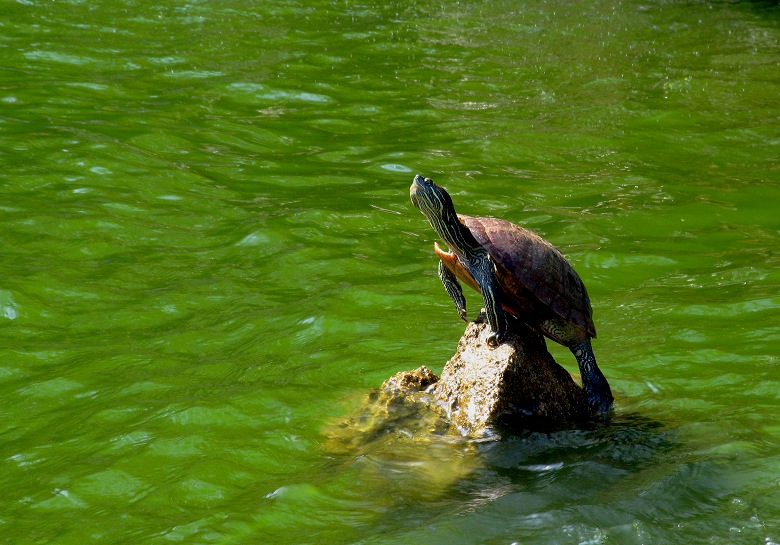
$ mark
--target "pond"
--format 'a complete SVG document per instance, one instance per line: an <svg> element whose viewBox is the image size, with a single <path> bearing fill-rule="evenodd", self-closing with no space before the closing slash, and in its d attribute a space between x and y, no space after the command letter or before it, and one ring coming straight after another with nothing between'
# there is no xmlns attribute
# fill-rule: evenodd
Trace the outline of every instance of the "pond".
<svg viewBox="0 0 780 545"><path fill-rule="evenodd" d="M780 543L780 184L780 9L776 2L413 2L305 1L18 1L4 3L0 44L0 238L3 248L0 276L0 541L7 543L539 544L558 543ZM409 201L408 187L418 171L449 189L460 213L502 217L540 233L564 252L589 288L598 335L593 348L617 398L613 421L546 433L528 431L485 441L444 435L426 441L404 429L338 449L327 432L367 394L395 372L426 365L439 372L465 328L437 278L433 230ZM567 349L548 343L557 360L573 372L577 366ZM480 306L477 294L467 294L472 316Z"/></svg>

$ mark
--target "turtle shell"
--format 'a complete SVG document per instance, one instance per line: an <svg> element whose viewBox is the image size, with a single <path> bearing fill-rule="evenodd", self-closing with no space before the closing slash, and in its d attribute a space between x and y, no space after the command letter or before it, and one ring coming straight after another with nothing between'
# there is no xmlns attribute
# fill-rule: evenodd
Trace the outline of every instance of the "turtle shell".
<svg viewBox="0 0 780 545"><path fill-rule="evenodd" d="M458 215L461 221L491 256L495 264L497 277L505 296L503 306L510 312L521 317L531 312L541 321L557 316L582 328L592 337L597 337L592 317L592 309L587 291L580 277L558 249L535 233L504 220L499 219Z"/></svg>

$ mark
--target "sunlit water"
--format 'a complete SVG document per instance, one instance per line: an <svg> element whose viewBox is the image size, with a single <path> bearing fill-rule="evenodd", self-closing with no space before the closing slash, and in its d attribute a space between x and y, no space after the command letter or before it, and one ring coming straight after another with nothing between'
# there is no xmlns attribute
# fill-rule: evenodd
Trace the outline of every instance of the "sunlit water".
<svg viewBox="0 0 780 545"><path fill-rule="evenodd" d="M20 0L0 6L0 465L0 540L4 543L268 543L288 544L780 543L780 294L780 46L780 9L774 3L444 2L108 2ZM423 440L406 428L340 445L326 431L390 374L424 364L440 371L464 327L436 278L432 229L408 201L408 186L417 171L448 187L461 213L501 216L542 233L566 253L589 288L599 335L594 349L618 399L613 423L551 433L509 434L501 440L473 441L440 434ZM565 348L550 346L558 361L574 369Z"/></svg>

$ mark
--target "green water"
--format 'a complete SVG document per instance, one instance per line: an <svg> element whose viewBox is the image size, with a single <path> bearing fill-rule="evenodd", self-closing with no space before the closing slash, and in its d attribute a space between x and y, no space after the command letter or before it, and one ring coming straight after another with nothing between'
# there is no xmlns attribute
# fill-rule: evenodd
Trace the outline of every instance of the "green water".
<svg viewBox="0 0 780 545"><path fill-rule="evenodd" d="M780 7L771 2L443 2L265 1L189 2L4 0L0 10L0 543L544 544L716 543L780 543L780 166ZM436 278L432 229L408 200L408 186L417 171L448 187L461 213L501 216L542 233L566 253L589 288L599 335L594 349L618 399L612 424L478 442L444 436L427 443L399 430L349 448L334 448L326 431L367 391L395 372L425 364L440 371L464 327ZM574 358L562 347L550 348L571 370Z"/></svg>

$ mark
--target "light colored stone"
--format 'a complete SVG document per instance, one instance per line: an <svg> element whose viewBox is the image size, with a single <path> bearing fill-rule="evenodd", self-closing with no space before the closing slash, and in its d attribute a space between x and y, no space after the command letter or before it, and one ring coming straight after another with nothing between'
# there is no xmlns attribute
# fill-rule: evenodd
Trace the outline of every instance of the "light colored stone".
<svg viewBox="0 0 780 545"><path fill-rule="evenodd" d="M553 427L589 418L591 414L583 391L566 370L556 363L547 350L542 337L524 326L515 328L500 346L492 348L487 345L488 324L471 322L468 326L458 345L456 353L445 366L439 380L427 390L444 408L450 420L466 433L478 433L491 426L504 425L516 428Z"/></svg>

